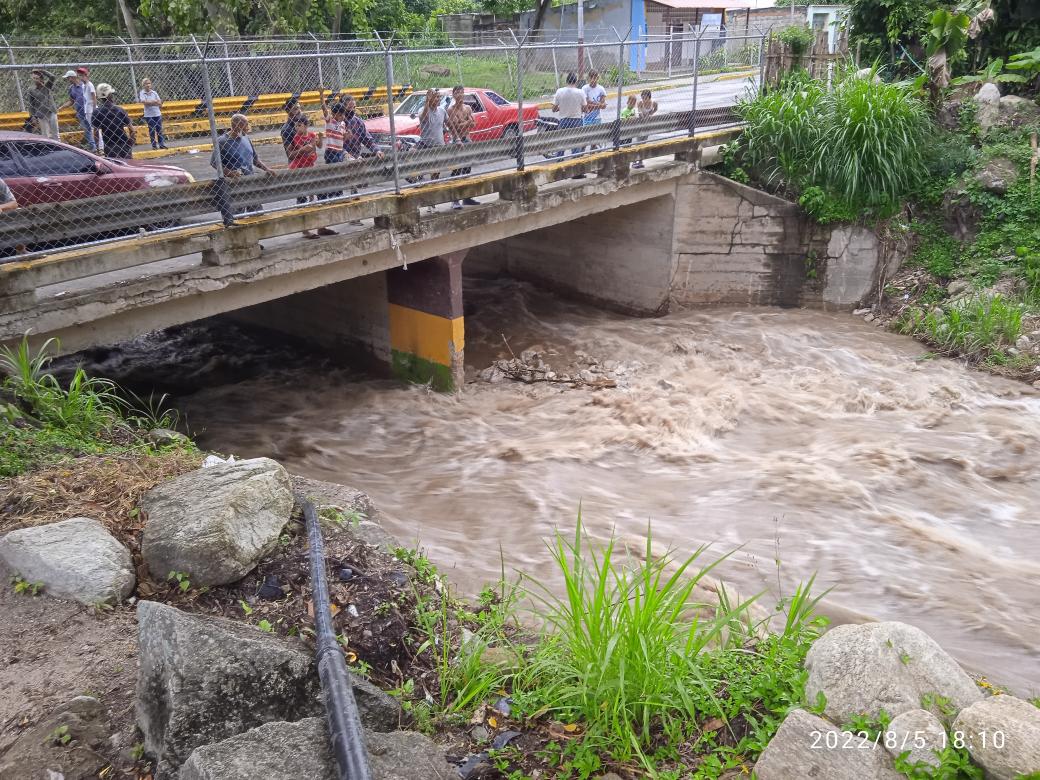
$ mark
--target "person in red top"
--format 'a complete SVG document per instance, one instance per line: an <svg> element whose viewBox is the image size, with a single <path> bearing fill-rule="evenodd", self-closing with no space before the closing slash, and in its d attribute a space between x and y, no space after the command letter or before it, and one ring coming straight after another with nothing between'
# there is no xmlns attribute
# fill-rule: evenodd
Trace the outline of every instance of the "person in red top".
<svg viewBox="0 0 1040 780"><path fill-rule="evenodd" d="M289 160L288 166L290 170L294 170L312 167L317 163L317 150L322 147L322 135L310 132L306 118L300 117L295 124L295 132L287 148ZM320 235L331 235L336 233L328 228L319 228L316 234L308 230L301 231L304 238L316 238ZM310 199L305 197L297 198L297 203L305 203Z"/></svg>

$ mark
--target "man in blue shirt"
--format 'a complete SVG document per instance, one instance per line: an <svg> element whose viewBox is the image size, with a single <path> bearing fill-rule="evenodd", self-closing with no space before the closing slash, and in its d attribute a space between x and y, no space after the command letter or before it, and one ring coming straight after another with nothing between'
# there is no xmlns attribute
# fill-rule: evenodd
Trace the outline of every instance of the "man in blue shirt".
<svg viewBox="0 0 1040 780"><path fill-rule="evenodd" d="M58 111L71 106L76 113L77 119L84 133L84 144L92 153L97 151L93 135L92 124L86 112L86 98L83 85L78 74L73 70L69 70L63 75L68 84L68 100L58 107Z"/></svg>
<svg viewBox="0 0 1040 780"><path fill-rule="evenodd" d="M225 178L232 179L255 174L255 168L270 174L272 171L259 157L247 136L250 129L249 119L243 114L239 113L232 116L230 129L218 138L218 142L211 158L211 166L216 168L218 164L222 167ZM240 209L238 213L261 210L262 204L252 204Z"/></svg>
<svg viewBox="0 0 1040 780"><path fill-rule="evenodd" d="M362 157L362 148L366 148L377 158L382 159L384 155L377 147L364 122L357 114L355 97L348 95L342 101L345 112L344 151L355 159Z"/></svg>

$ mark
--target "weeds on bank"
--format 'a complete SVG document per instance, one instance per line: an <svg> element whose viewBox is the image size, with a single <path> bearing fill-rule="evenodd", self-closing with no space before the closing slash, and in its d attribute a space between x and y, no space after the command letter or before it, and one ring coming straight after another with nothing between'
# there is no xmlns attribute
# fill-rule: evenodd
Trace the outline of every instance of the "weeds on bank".
<svg viewBox="0 0 1040 780"><path fill-rule="evenodd" d="M901 333L917 336L950 353L969 356L986 357L1001 354L1003 350L1014 345L1021 333L1024 308L1021 303L1010 301L998 294L990 297L981 295L933 309L911 308L895 323Z"/></svg>
<svg viewBox="0 0 1040 780"><path fill-rule="evenodd" d="M82 454L116 453L149 448L139 434L151 428L172 427L177 423L177 412L166 408L166 397L144 399L120 388L109 380L89 377L81 368L76 369L67 383L60 381L48 368L59 349L58 341L49 339L33 351L26 336L17 346L0 349L0 373L5 377L0 385L0 477L15 476L39 465Z"/></svg>
<svg viewBox="0 0 1040 780"><path fill-rule="evenodd" d="M601 549L591 544L579 519L573 537L556 536L550 545L555 566L564 583L562 597L528 576L517 585L482 591L479 614L462 609L443 588L416 603L416 620L422 640L417 654L432 653L439 678L438 688L423 696L414 680L404 680L396 692L422 729L484 717L490 727L505 726L503 712L522 730L541 737L536 754L514 755L508 750L496 751L492 758L504 777L524 777L535 765L557 777L587 778L610 767L649 772L651 776L713 778L729 770L750 767L791 708L805 705L803 657L824 623L813 615L819 599L811 596L812 580L782 604L775 619L782 624L771 634L767 621L749 616L753 598L733 603L723 590L717 604L702 604L698 586L725 557L708 562L704 548L687 557L653 555L649 534L645 551L635 560L620 551L613 537ZM537 637L518 633L520 603L535 606L535 617L545 624ZM414 551L408 561L416 567Z"/></svg>

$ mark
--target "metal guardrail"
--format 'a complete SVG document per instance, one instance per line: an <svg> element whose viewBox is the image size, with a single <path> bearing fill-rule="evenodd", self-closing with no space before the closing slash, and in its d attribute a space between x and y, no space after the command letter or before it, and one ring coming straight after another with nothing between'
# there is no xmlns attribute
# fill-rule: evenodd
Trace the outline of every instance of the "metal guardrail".
<svg viewBox="0 0 1040 780"><path fill-rule="evenodd" d="M23 245L29 235L35 246L46 247L83 238L85 223L95 239L109 237L129 231L177 225L190 218L212 215L212 221L230 220L233 212L245 210L249 205L333 193L342 199L350 198L349 190L386 184L394 174L391 159L370 157L361 160L231 179L220 179L25 207L0 214L0 250ZM731 107L660 114L645 120L631 119L569 129L547 131L510 139L454 145L401 154L397 164L400 177L413 178L495 161L515 159L519 145L526 155L545 155L593 145L619 148L622 141L664 133L687 132L737 121Z"/></svg>

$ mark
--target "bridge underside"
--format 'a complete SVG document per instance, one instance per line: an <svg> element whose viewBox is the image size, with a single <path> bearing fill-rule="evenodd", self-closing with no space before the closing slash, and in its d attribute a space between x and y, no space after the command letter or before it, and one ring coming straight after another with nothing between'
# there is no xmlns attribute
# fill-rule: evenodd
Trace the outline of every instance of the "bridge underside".
<svg viewBox="0 0 1040 780"><path fill-rule="evenodd" d="M120 243L107 250L59 254L20 266L0 267L0 341L9 343L30 330L34 339L58 336L65 352L127 340L150 331L228 313L253 323L309 340L347 357L362 356L411 381L430 382L440 390L459 386L463 378L464 338L461 267L467 260L634 315L662 314L672 307L717 303L851 307L871 291L883 263L877 239L856 228L826 230L807 226L795 205L700 171L686 158L657 160L636 172L614 154L557 167L494 176L481 181L427 185L388 199L382 196L249 218L226 231L207 226ZM495 192L499 197L461 212L420 213L429 205ZM311 241L300 238L296 231L338 225L342 234ZM348 220L375 216L374 227L352 227ZM575 181L570 175L587 170L597 175Z"/></svg>

